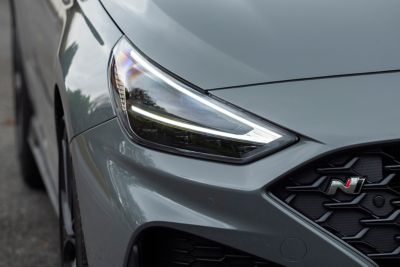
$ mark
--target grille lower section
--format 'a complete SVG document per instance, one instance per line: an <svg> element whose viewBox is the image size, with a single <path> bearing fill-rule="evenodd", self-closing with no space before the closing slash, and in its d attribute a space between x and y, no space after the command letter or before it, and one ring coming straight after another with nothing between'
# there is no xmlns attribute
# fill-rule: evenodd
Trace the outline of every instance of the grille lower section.
<svg viewBox="0 0 400 267"><path fill-rule="evenodd" d="M165 228L158 228L145 232L138 243L139 266L146 267L226 267L230 266L235 267L276 267L281 266L248 254L225 246L212 241L189 234Z"/></svg>
<svg viewBox="0 0 400 267"><path fill-rule="evenodd" d="M395 263L400 264L400 145L391 145L358 150L354 150L328 157L315 162L293 173L272 186L271 192L285 203L311 220L368 256L382 266L391 266ZM359 194L348 194L339 189L332 197L326 193L332 179L341 179L344 185L350 177L366 178L365 182Z"/></svg>

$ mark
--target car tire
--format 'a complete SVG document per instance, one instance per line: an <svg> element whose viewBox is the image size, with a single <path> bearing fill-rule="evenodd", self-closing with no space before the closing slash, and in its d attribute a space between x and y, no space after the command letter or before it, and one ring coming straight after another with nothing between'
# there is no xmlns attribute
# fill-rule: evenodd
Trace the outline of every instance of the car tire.
<svg viewBox="0 0 400 267"><path fill-rule="evenodd" d="M59 207L60 215L59 217L60 233L61 255L62 267L71 267L75 266L80 267L87 267L88 263L87 258L83 232L82 228L79 204L75 181L73 173L72 161L69 148L68 138L65 129L61 129L62 136L59 145L60 149L59 176Z"/></svg>
<svg viewBox="0 0 400 267"><path fill-rule="evenodd" d="M31 149L28 141L29 133L33 110L27 90L21 63L20 54L17 47L18 47L14 41L13 66L13 75L14 97L15 118L16 126L15 132L16 136L17 153L21 168L21 173L25 184L34 189L43 189L43 182Z"/></svg>

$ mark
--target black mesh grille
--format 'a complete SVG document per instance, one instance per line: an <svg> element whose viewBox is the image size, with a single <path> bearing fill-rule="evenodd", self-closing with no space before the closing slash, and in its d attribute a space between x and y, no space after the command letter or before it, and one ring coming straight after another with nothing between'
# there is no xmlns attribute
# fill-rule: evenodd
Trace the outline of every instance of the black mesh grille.
<svg viewBox="0 0 400 267"><path fill-rule="evenodd" d="M382 266L391 266L395 263L400 264L400 148L399 144L375 148L370 148L350 151L325 158L313 163L281 180L270 189L272 193L287 204L327 230L367 255ZM325 194L332 179L340 179L344 183L351 177L367 178L359 194L347 194L340 190L332 196Z"/></svg>
<svg viewBox="0 0 400 267"><path fill-rule="evenodd" d="M164 228L160 229L156 228L146 232L140 239L138 245L140 266L145 267L181 267L185 266L192 267L225 267L229 266L236 267L274 267L281 266L262 259L208 240L193 235Z"/></svg>

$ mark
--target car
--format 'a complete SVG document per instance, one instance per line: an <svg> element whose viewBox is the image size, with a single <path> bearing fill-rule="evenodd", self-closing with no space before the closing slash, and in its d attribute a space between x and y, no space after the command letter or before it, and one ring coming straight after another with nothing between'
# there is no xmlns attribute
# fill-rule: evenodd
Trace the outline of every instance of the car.
<svg viewBox="0 0 400 267"><path fill-rule="evenodd" d="M327 1L305 0L254 1L236 0L170 1L150 0L13 0L13 71L15 94L17 148L24 180L32 188L45 188L59 218L62 266L128 267L317 266L397 266L400 262L400 119L400 30L400 1L345 0Z"/></svg>

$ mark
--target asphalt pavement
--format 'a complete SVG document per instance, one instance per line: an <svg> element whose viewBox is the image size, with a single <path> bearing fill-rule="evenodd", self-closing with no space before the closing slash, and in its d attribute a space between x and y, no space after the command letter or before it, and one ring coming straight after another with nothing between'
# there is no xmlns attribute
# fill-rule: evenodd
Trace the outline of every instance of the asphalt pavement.
<svg viewBox="0 0 400 267"><path fill-rule="evenodd" d="M13 95L11 79L11 61L10 18L8 0L0 0L0 267L28 267L32 266L49 267L59 266L59 244L58 219L44 190L31 190L23 184L16 155L14 134L15 126L13 107Z"/></svg>

